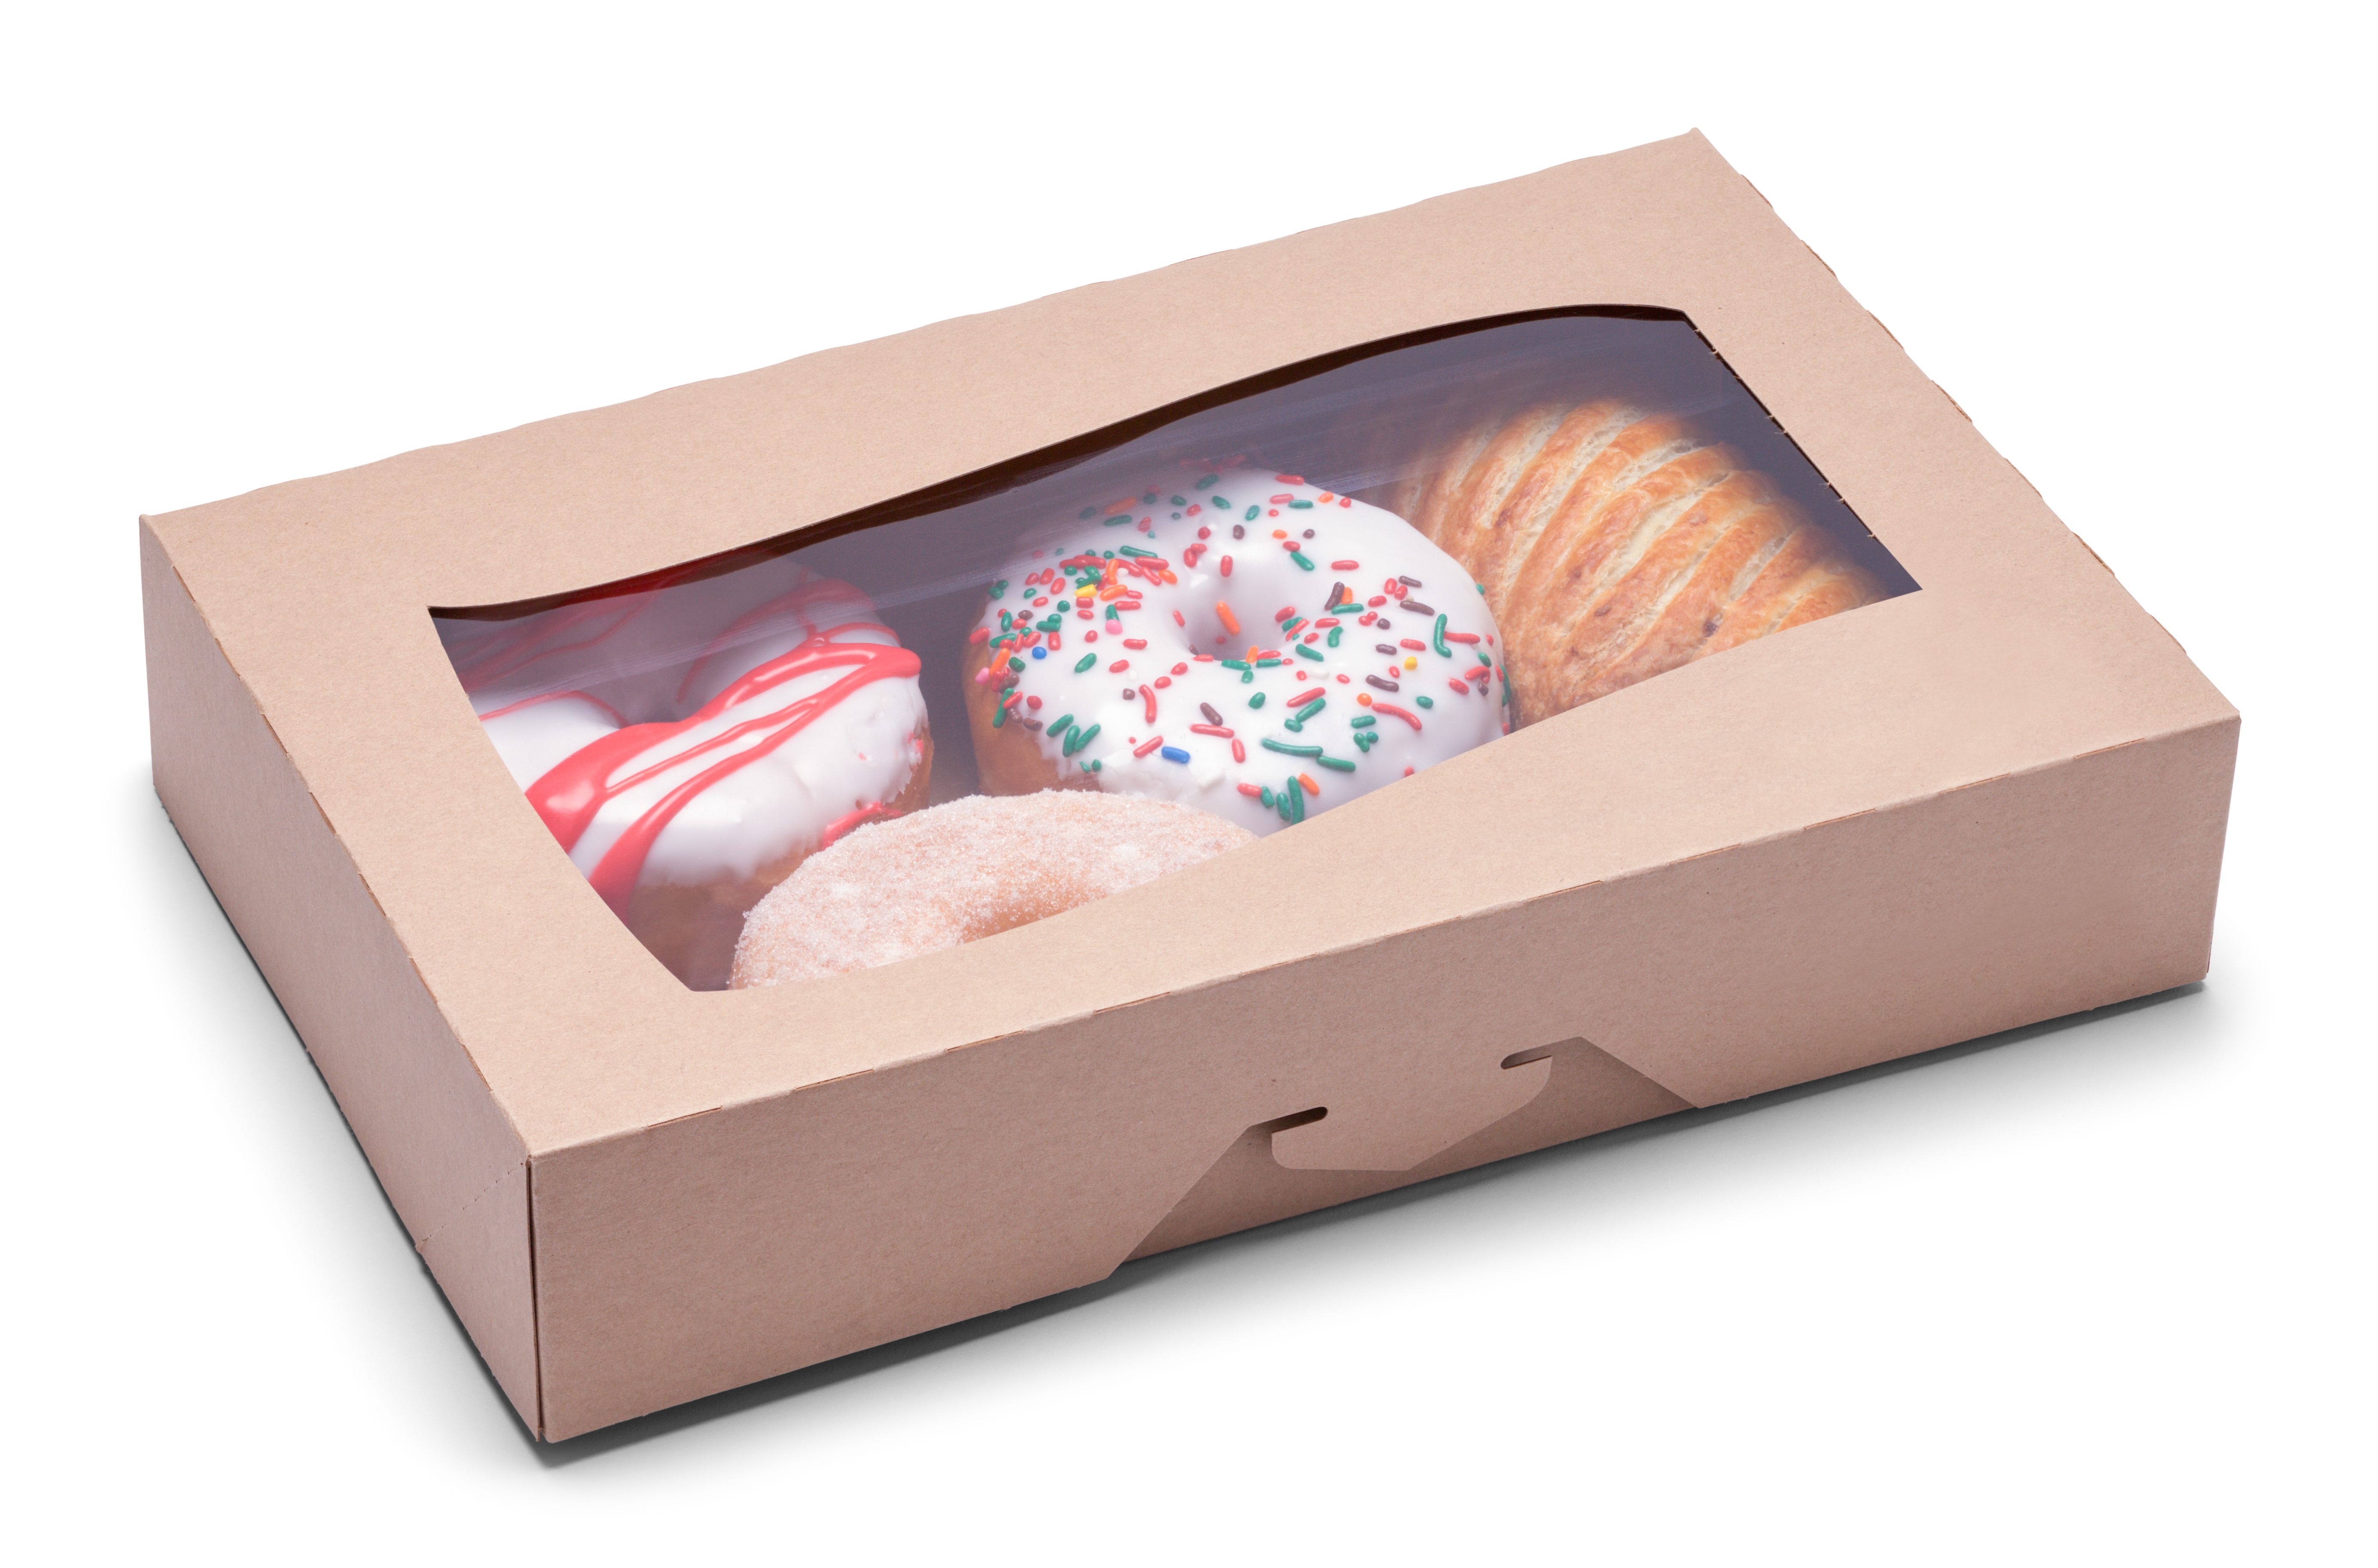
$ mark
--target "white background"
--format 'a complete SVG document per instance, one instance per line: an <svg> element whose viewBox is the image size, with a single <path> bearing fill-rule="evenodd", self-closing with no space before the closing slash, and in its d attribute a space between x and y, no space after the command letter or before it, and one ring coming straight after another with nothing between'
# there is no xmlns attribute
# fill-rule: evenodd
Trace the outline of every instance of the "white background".
<svg viewBox="0 0 2378 1568"><path fill-rule="evenodd" d="M2345 6L1881 8L1437 5L931 10L51 7L19 12L0 52L9 737L8 1332L6 1535L35 1561L185 1558L547 1561L1275 1559L1771 1562L2335 1562L2372 1550L2371 786L2371 162L2367 38ZM1128 1269L1106 1286L551 1450L528 1442L423 1272L319 1081L157 807L148 775L134 518L1003 305L1667 136L1699 126L2247 714L2212 976L2204 987L1689 1125L1602 1140Z"/></svg>

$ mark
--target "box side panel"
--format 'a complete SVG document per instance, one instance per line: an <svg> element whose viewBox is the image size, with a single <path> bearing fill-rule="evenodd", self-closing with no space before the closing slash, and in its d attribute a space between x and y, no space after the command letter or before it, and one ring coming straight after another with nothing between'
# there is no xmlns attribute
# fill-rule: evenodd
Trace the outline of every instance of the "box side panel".
<svg viewBox="0 0 2378 1568"><path fill-rule="evenodd" d="M211 634L156 535L143 524L141 548L153 774L160 797L211 889L314 1059L395 1208L510 1398L535 1423L534 1341L530 1311L525 1149L451 1032L323 813Z"/></svg>
<svg viewBox="0 0 2378 1568"><path fill-rule="evenodd" d="M547 1431L557 1438L1100 1278L1125 1259L1628 1122L1796 1083L2186 983L2204 975L2235 727L2223 722L1403 936L894 1069L539 1156L535 1191L541 1338ZM1457 1085L1483 1107L1482 1078L1530 1082L1505 1116L1435 1140L1397 1137L1419 1085Z"/></svg>

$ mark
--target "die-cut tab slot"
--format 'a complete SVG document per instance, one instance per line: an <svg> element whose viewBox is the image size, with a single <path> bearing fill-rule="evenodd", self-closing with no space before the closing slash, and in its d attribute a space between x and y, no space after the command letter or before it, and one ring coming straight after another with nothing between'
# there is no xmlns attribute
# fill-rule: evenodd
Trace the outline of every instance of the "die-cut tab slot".
<svg viewBox="0 0 2378 1568"><path fill-rule="evenodd" d="M1689 1104L1579 1036L1507 1056L1511 1071L1547 1074L1550 1082L1518 1111L1404 1171L1291 1168L1276 1156L1279 1137L1338 1118L1338 1107L1317 1107L1255 1124L1246 1130L1130 1254L1140 1258L1691 1107Z"/></svg>

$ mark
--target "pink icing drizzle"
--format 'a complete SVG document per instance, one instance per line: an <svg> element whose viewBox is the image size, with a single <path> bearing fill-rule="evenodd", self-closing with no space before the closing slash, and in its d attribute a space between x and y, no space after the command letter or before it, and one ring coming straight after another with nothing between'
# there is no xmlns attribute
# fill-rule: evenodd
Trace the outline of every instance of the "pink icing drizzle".
<svg viewBox="0 0 2378 1568"><path fill-rule="evenodd" d="M533 807L566 850L572 848L609 801L688 760L731 748L756 733L763 739L730 753L671 789L629 825L588 876L594 889L621 917L654 843L684 807L715 784L791 740L817 718L870 682L917 677L921 666L916 654L896 645L836 641L823 633L745 674L685 721L630 725L591 743L556 765L524 792ZM670 741L799 676L838 666L852 668L832 685L680 749L667 749ZM621 778L613 778L615 771L655 749L667 754ZM847 817L828 830L836 835L859 824ZM879 805L853 814L864 820L866 813L891 814Z"/></svg>
<svg viewBox="0 0 2378 1568"><path fill-rule="evenodd" d="M478 715L482 724L546 702L565 698L573 698L589 702L603 710L616 724L624 724L624 718L609 704L581 691L555 691L532 696Z"/></svg>

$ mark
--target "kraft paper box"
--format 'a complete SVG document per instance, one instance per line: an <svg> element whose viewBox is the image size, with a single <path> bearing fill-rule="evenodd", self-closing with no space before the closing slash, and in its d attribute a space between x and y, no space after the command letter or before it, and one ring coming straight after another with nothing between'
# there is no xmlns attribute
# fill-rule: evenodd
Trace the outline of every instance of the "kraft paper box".
<svg viewBox="0 0 2378 1568"><path fill-rule="evenodd" d="M434 1274L525 1422L553 1440L1103 1277L1127 1259L1663 1114L1732 1099L2187 983L2205 974L2239 719L2181 650L1697 134L1004 310L145 521L141 530L155 781L171 816L321 1070ZM1856 553L1874 602L1682 664L1101 903L903 963L772 988L708 990L654 955L566 855L483 730L447 643L471 621L720 560L929 537L993 560L1018 534L1010 502L1187 431L1243 436L1246 410L1301 410L1306 451L1385 419L1363 375L1493 390L1498 344L1527 339L1614 366L1642 343L1687 344L1757 441ZM942 602L870 592L924 665L937 800L974 788L956 661L989 584L973 576ZM1496 696L1458 672L1426 718ZM1257 435L1213 461L1285 464ZM1363 476L1276 475L1353 493Z"/></svg>

